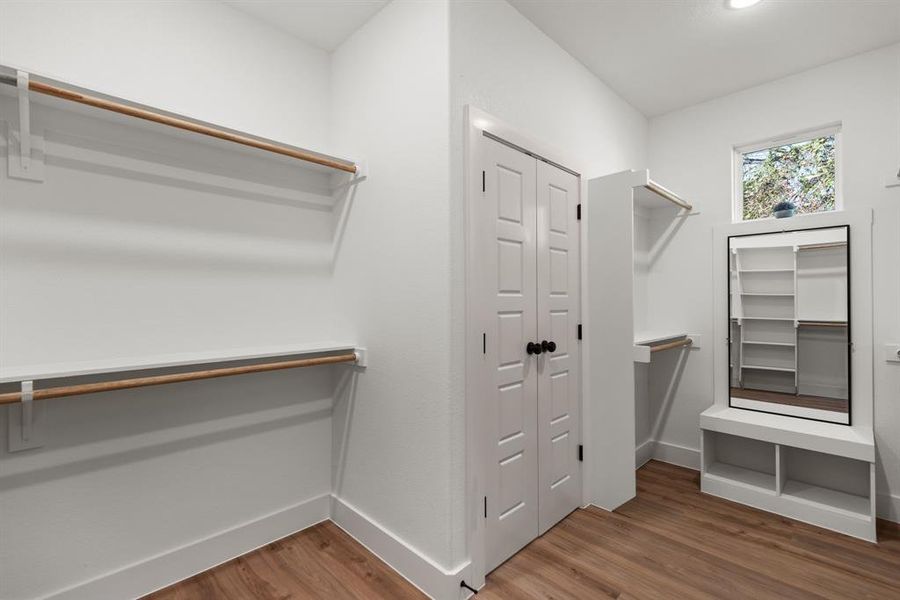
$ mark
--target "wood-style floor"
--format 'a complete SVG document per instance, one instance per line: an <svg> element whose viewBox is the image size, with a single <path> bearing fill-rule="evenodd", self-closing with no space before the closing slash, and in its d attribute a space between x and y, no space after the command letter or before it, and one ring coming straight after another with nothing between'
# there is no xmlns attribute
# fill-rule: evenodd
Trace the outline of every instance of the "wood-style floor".
<svg viewBox="0 0 900 600"><path fill-rule="evenodd" d="M593 508L577 511L488 576L490 583L478 599L529 598L710 599L815 599L854 600L866 598L883 600L900 599L900 529L883 522L878 546L700 493L698 472L651 460L638 471L638 496L612 513Z"/></svg>
<svg viewBox="0 0 900 600"><path fill-rule="evenodd" d="M272 600L305 599L363 599L376 598L404 600L409 599L421 600L427 597L332 522L326 521L268 545L150 595L142 600Z"/></svg>
<svg viewBox="0 0 900 600"><path fill-rule="evenodd" d="M731 392L732 397L747 399L778 404L844 413L849 412L849 401L845 399L830 398L821 396L792 394L732 387Z"/></svg>
<svg viewBox="0 0 900 600"><path fill-rule="evenodd" d="M638 470L638 497L611 514L593 507L575 512L490 574L477 599L590 599L617 598L621 600L766 599L900 600L900 525L880 521L878 546L700 493L698 472L653 461ZM332 523L323 523L147 597L153 600L215 600L338 598L425 598L420 593Z"/></svg>

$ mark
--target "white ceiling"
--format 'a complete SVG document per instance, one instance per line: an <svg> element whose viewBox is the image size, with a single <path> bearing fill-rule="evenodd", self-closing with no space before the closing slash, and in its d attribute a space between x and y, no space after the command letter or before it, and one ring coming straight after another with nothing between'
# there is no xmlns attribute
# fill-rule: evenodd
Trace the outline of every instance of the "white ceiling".
<svg viewBox="0 0 900 600"><path fill-rule="evenodd" d="M344 41L384 6L388 0L223 0L226 4L295 36L308 43L327 51L332 51Z"/></svg>
<svg viewBox="0 0 900 600"><path fill-rule="evenodd" d="M509 0L521 13L648 117L653 116L736 91L845 57L900 41L900 0L763 0L755 6L741 10L727 9L723 0Z"/></svg>

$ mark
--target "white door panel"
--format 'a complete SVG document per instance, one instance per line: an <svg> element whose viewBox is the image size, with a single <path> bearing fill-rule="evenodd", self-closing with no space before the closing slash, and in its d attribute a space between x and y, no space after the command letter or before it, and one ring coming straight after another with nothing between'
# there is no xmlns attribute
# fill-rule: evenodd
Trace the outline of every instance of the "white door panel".
<svg viewBox="0 0 900 600"><path fill-rule="evenodd" d="M580 192L578 177L542 161L537 161L537 245L538 339L556 344L555 351L542 353L538 358L538 420L539 474L539 532L543 533L579 506L581 498L581 471L578 459L578 445L580 441L579 360L577 336L580 296L579 285L579 260L580 238L577 214Z"/></svg>
<svg viewBox="0 0 900 600"><path fill-rule="evenodd" d="M492 317L486 331L485 358L490 372L487 394L489 421L487 425L491 449L486 481L486 568L489 572L538 536L537 369L537 363L525 351L527 343L537 339L536 289L535 204L536 167L534 159L492 140L485 139L485 189L482 219L489 244L482 252L485 289L491 291L488 298Z"/></svg>
<svg viewBox="0 0 900 600"><path fill-rule="evenodd" d="M480 297L484 299L485 361L484 401L488 444L485 478L485 568L491 571L580 505L581 479L578 446L580 442L580 422L577 326L579 315L579 230L576 214L580 191L577 177L486 137L483 141L484 185L477 221ZM525 350L528 342L554 341L555 351L529 355Z"/></svg>

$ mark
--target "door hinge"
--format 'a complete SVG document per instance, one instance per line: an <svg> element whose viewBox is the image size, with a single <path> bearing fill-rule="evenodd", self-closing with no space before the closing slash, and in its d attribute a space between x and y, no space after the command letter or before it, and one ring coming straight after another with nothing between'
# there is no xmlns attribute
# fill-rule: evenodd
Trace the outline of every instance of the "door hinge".
<svg viewBox="0 0 900 600"><path fill-rule="evenodd" d="M577 338L578 340L582 340L582 324L578 324L577 327Z"/></svg>
<svg viewBox="0 0 900 600"><path fill-rule="evenodd" d="M486 354L486 333L483 333L483 354Z"/></svg>
<svg viewBox="0 0 900 600"><path fill-rule="evenodd" d="M487 498L485 495L484 500L484 518L487 519Z"/></svg>
<svg viewBox="0 0 900 600"><path fill-rule="evenodd" d="M581 204L579 203L576 208L576 214L577 220L581 220L582 216L581 215Z"/></svg>
<svg viewBox="0 0 900 600"><path fill-rule="evenodd" d="M482 170L482 191L485 192L486 190L486 171Z"/></svg>
<svg viewBox="0 0 900 600"><path fill-rule="evenodd" d="M579 462L583 462L584 458L583 445L579 444L578 449L578 458Z"/></svg>

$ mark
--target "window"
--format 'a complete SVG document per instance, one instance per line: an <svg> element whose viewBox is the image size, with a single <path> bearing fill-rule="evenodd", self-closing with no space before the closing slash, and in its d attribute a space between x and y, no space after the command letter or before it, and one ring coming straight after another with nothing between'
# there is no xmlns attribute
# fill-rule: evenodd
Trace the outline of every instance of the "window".
<svg viewBox="0 0 900 600"><path fill-rule="evenodd" d="M795 205L795 214L808 214L841 209L838 184L839 132L837 127L801 134L787 138L736 148L735 153L735 196L734 221L751 220L773 217L774 207L780 202L787 201Z"/></svg>

